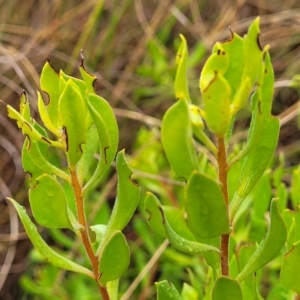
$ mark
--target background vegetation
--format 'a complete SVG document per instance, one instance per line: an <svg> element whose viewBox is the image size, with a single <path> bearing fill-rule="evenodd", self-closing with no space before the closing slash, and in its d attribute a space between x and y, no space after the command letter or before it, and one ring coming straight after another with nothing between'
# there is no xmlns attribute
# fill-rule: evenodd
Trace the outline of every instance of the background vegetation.
<svg viewBox="0 0 300 300"><path fill-rule="evenodd" d="M285 159L282 180L288 190L291 179L291 170L299 165L299 132L297 119L298 109L298 85L292 77L300 71L300 3L296 0L283 1L273 0L258 1L254 0L199 1L195 0L155 1L137 0L35 1L2 0L0 6L0 99L16 108L23 89L27 92L32 107L36 106L36 97L41 69L48 57L56 69L64 69L66 73L77 76L81 48L84 56L87 69L97 75L96 91L114 106L120 129L120 149L125 148L131 159L132 166L138 170L134 177L148 188L171 200L174 206L181 187L177 181L170 179L170 171L159 142L159 128L162 115L174 101L173 85L175 73L175 56L179 42L178 34L182 33L187 39L190 51L189 76L192 99L199 99L198 83L200 71L214 42L229 38L229 25L240 35L244 34L254 17L261 15L261 34L260 39L262 46L270 43L270 51L276 75L275 96L272 114L280 116L282 126L277 155L283 152ZM86 279L73 276L46 265L36 253L31 250L31 245L18 221L16 212L9 209L4 198L11 195L23 205L28 207L26 182L20 161L20 152L23 138L14 125L7 118L4 104L0 110L0 299L42 299L38 292L43 292L43 299L98 299L93 294L93 285ZM122 299L150 299L154 292L153 282L160 279L167 279L179 287L187 275L185 268L197 265L197 274L201 274L201 266L196 260L171 249L165 250L167 243L153 238L141 210L126 231L133 255L131 267L122 281L121 291L126 293ZM90 218L104 221L115 195L116 177L112 169L111 175L95 192L91 205ZM78 248L67 235L61 235L56 231L46 232L44 237L61 250L68 250L71 257L81 258L82 249ZM245 140L244 126L249 123L249 117L245 111L240 117L235 135L236 142ZM272 289L269 281L261 290L266 296ZM146 152L146 146L152 146Z"/></svg>

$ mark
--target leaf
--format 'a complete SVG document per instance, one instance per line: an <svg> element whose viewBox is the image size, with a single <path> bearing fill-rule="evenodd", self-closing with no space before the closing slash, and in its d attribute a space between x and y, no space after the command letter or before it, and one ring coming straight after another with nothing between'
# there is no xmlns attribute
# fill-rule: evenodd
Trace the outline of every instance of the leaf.
<svg viewBox="0 0 300 300"><path fill-rule="evenodd" d="M24 91L21 95L20 102L20 113L21 115L27 122L32 123L32 118L31 118L29 102L27 96L27 95Z"/></svg>
<svg viewBox="0 0 300 300"><path fill-rule="evenodd" d="M111 300L118 300L119 283L119 278L112 281L109 281L107 284L107 289L110 299Z"/></svg>
<svg viewBox="0 0 300 300"><path fill-rule="evenodd" d="M192 172L198 169L197 163L197 159L193 143L192 134L192 127L190 119L188 104L183 100L181 99L170 107L163 117L161 135L162 144L169 162L178 177L182 178L186 181Z"/></svg>
<svg viewBox="0 0 300 300"><path fill-rule="evenodd" d="M174 89L175 87L175 96L177 100L182 99L188 102L191 102L188 89L187 76L187 65L188 53L187 44L185 39L183 35L180 34L181 43L177 53L176 60L177 66L178 64L176 75Z"/></svg>
<svg viewBox="0 0 300 300"><path fill-rule="evenodd" d="M262 131L260 139L256 145L244 159L243 165L240 177L240 185L231 202L230 207L230 221L232 221L235 214L239 206L246 197L251 191L262 176L268 165L275 150L277 145L280 127L279 119L270 115L268 122Z"/></svg>
<svg viewBox="0 0 300 300"><path fill-rule="evenodd" d="M49 162L49 161L42 153L39 146L40 143L36 141L32 141L29 146L28 153L35 165L37 166L46 173L50 174L54 174L70 183L71 182L70 177L67 173L53 165Z"/></svg>
<svg viewBox="0 0 300 300"><path fill-rule="evenodd" d="M69 220L68 214L68 210L65 195L63 190L58 181L49 175L44 174L36 179L36 185L30 188L29 193L29 199L33 215L35 219L39 224L48 228L68 228L72 229L72 226Z"/></svg>
<svg viewBox="0 0 300 300"><path fill-rule="evenodd" d="M264 239L259 245L258 247L239 274L236 279L239 282L241 282L248 276L264 266L274 258L282 248L284 246L287 236L287 230L278 208L278 200L273 199L271 205L270 220L271 218L269 229Z"/></svg>
<svg viewBox="0 0 300 300"><path fill-rule="evenodd" d="M85 120L86 116L86 106L82 96L74 86L74 84L71 79L66 83L66 84L60 96L58 106L58 110L62 127L65 135L66 149L68 159L69 167L74 169L77 163L82 155L82 146L86 140L86 124Z"/></svg>
<svg viewBox="0 0 300 300"><path fill-rule="evenodd" d="M259 41L260 30L259 25L259 17L257 17L251 24L248 29L248 31L244 39L244 68L242 77L240 82L244 82L247 76L250 80L250 87L252 87L256 79L258 72L260 69L260 65L262 60L263 54Z"/></svg>
<svg viewBox="0 0 300 300"><path fill-rule="evenodd" d="M221 73L215 70L213 76L204 88L201 89L202 93L202 97L204 104L206 120L207 125L212 132L219 136L223 137L229 128L231 119L230 105L231 95L231 89L229 84L224 78ZM201 84L201 78L200 80L200 86Z"/></svg>
<svg viewBox="0 0 300 300"><path fill-rule="evenodd" d="M292 174L291 187L291 198L294 210L297 206L297 204L300 204L300 188L299 190L300 182L300 165L297 169L293 170Z"/></svg>
<svg viewBox="0 0 300 300"><path fill-rule="evenodd" d="M210 239L230 232L228 214L224 198L219 184L211 178L197 172L194 172L191 176L188 181L186 192L186 204L185 204L188 220L189 227L193 233L203 239Z"/></svg>
<svg viewBox="0 0 300 300"><path fill-rule="evenodd" d="M177 234L187 239L191 240L196 241L196 239L191 231L187 225L185 218L184 220L183 212L179 209L175 207L165 206L161 206L159 201L153 193L147 192L147 194L144 202L145 204L145 209L149 214L148 223L155 232L156 233L165 238L167 237L164 227L162 223L162 217L161 213L158 208L162 207L168 221L170 225Z"/></svg>
<svg viewBox="0 0 300 300"><path fill-rule="evenodd" d="M91 115L97 128L100 146L100 157L98 165L94 174L90 180L83 189L86 190L91 186L98 180L99 180L104 173L110 165L114 159L117 151L118 145L118 127L115 116L112 109L106 100L97 95L89 94L88 99L88 105L89 111Z"/></svg>
<svg viewBox="0 0 300 300"><path fill-rule="evenodd" d="M162 220L162 216L158 208L162 206L161 205L159 201L155 195L149 192L148 191L145 200L145 210L149 213L148 220L147 220L149 225L155 233L161 236L162 237L166 238L166 233L163 224Z"/></svg>
<svg viewBox="0 0 300 300"><path fill-rule="evenodd" d="M94 279L94 275L93 272L77 264L70 260L69 260L57 253L47 245L38 232L36 226L32 222L26 212L25 208L17 203L16 201L10 198L7 198L14 206L17 211L25 229L29 238L36 249L45 259L54 265L60 268L71 271L84 274Z"/></svg>
<svg viewBox="0 0 300 300"><path fill-rule="evenodd" d="M228 82L231 88L233 96L241 86L241 77L243 70L243 55L244 41L240 36L235 33L231 31L232 36L230 40L220 43L223 50L227 53L229 60L228 68L225 70L224 77Z"/></svg>
<svg viewBox="0 0 300 300"><path fill-rule="evenodd" d="M60 138L62 137L62 133L58 126L54 125L51 118L50 117L48 111L41 94L38 92L37 91L38 99L38 108L41 119L47 129Z"/></svg>
<svg viewBox="0 0 300 300"><path fill-rule="evenodd" d="M107 226L107 230L106 235L109 236L111 232L118 230L123 230L128 223L132 217L136 209L139 202L140 192L140 187L131 179L132 171L127 162L125 156L125 150L123 150L118 153L116 161L118 176L117 196L112 213Z"/></svg>
<svg viewBox="0 0 300 300"><path fill-rule="evenodd" d="M51 65L49 59L45 64L42 70L40 78L40 86L42 90L42 91L46 92L49 98L48 104L46 106L50 120L51 120L55 127L60 127L59 117L58 112L58 101L60 96L59 87L59 76L52 66Z"/></svg>
<svg viewBox="0 0 300 300"><path fill-rule="evenodd" d="M128 245L124 236L121 231L115 231L106 242L100 254L99 263L100 284L103 286L108 282L116 279L122 276L124 272L125 272L129 265L130 259L130 253Z"/></svg>
<svg viewBox="0 0 300 300"><path fill-rule="evenodd" d="M28 149L28 140L26 139L23 145L22 150L22 165L25 172L29 174L31 178L30 181L30 186L36 185L35 184L36 178L43 174L44 172L40 167L36 165L29 154Z"/></svg>
<svg viewBox="0 0 300 300"><path fill-rule="evenodd" d="M92 128L91 126L87 132L86 141L86 143L82 146L83 152L83 154L80 160L78 161L77 170L78 177L80 182L83 183L83 182L88 179L86 178L89 173L89 169L94 160L96 163L96 158L95 160L94 155L97 151L99 142L98 134L97 131L96 126L92 126Z"/></svg>
<svg viewBox="0 0 300 300"><path fill-rule="evenodd" d="M212 300L243 300L243 297L240 285L239 284L236 280L229 278L230 277L220 276L222 277L218 277L213 287L212 292Z"/></svg>
<svg viewBox="0 0 300 300"><path fill-rule="evenodd" d="M288 230L287 247L289 249L291 248L293 244L294 244L300 240L300 215L299 204L296 211L291 211L293 210L286 209L282 212L282 216L286 225Z"/></svg>
<svg viewBox="0 0 300 300"><path fill-rule="evenodd" d="M257 289L257 284L256 275L254 274L250 274L249 276L245 278L245 279L241 285L244 297L247 300L246 295L251 299L260 299L260 296ZM257 247L256 245L243 245L240 247L239 254L239 264L241 270L247 263L255 251L256 251Z"/></svg>
<svg viewBox="0 0 300 300"><path fill-rule="evenodd" d="M148 193L146 201L146 210L150 213L150 217L148 221L152 227L153 224L153 229L158 231L162 236L166 236L169 240L172 245L177 249L183 252L191 254L197 254L212 251L219 253L221 251L217 248L206 244L200 243L194 240L189 240L183 237L176 232L171 226L168 221L165 213L166 209L162 206L160 204L156 197L150 193ZM160 225L162 223L163 227Z"/></svg>
<svg viewBox="0 0 300 300"><path fill-rule="evenodd" d="M25 118L21 116L22 115L9 105L7 105L7 113L10 118L17 121L17 123L18 127L22 130L22 134L26 136L30 139L33 140L37 140L46 144L52 145L52 146L64 149L64 145L61 142L53 141L47 138L41 134L33 127L32 123L29 123Z"/></svg>
<svg viewBox="0 0 300 300"><path fill-rule="evenodd" d="M86 87L88 91L88 93L95 94L94 88L94 84L97 79L98 78L94 75L93 75L86 71L85 67L84 66L84 62L83 59L79 68L79 70L84 81L86 85Z"/></svg>
<svg viewBox="0 0 300 300"><path fill-rule="evenodd" d="M182 293L181 294L182 300L197 300L199 299L198 294L198 292L190 285L184 282L183 285Z"/></svg>
<svg viewBox="0 0 300 300"><path fill-rule="evenodd" d="M157 288L157 300L182 300L178 292L172 283L170 283L166 280L162 280L164 281L156 282L155 284Z"/></svg>
<svg viewBox="0 0 300 300"><path fill-rule="evenodd" d="M298 243L293 244L293 246L291 250L286 254L285 255L283 259L280 277L282 283L285 287L294 291L299 294L300 294L300 284L299 286L300 278L299 268L300 254L300 241L296 242Z"/></svg>

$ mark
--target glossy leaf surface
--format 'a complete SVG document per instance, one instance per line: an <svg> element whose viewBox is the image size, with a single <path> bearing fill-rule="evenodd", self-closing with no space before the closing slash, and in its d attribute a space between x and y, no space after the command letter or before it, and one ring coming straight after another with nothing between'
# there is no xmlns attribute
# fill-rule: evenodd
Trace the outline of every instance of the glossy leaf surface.
<svg viewBox="0 0 300 300"><path fill-rule="evenodd" d="M58 110L61 122L62 127L64 130L66 144L66 148L68 160L70 167L74 168L77 163L82 155L82 146L86 140L86 125L85 121L86 115L86 107L82 96L74 86L71 79L66 83L59 100Z"/></svg>
<svg viewBox="0 0 300 300"><path fill-rule="evenodd" d="M185 101L181 99L171 107L168 110L164 116L162 124L161 135L162 143L169 162L177 176L187 181L188 178L192 172L198 168L197 163L197 159L192 138L192 128L188 105Z"/></svg>
<svg viewBox="0 0 300 300"><path fill-rule="evenodd" d="M228 216L224 198L219 184L211 178L197 172L194 172L189 179L186 192L186 205L185 205L188 218L188 224L193 233L203 239L210 239L220 235L225 234L230 232Z"/></svg>
<svg viewBox="0 0 300 300"><path fill-rule="evenodd" d="M64 257L56 252L47 245L38 232L36 227L30 219L26 212L25 208L12 199L8 198L12 203L17 211L25 229L27 234L31 241L34 246L37 250L47 261L60 268L71 271L84 274L92 278L94 278L93 272L83 267Z"/></svg>
<svg viewBox="0 0 300 300"><path fill-rule="evenodd" d="M33 215L37 222L41 225L50 228L72 228L71 224L68 217L68 213L66 200L64 192L58 181L51 176L46 174L44 174L36 179L36 184L29 191L29 199Z"/></svg>
<svg viewBox="0 0 300 300"><path fill-rule="evenodd" d="M155 283L157 288L157 300L182 300L182 298L180 296L180 295L172 283L170 283L166 280L163 280L163 281Z"/></svg>
<svg viewBox="0 0 300 300"><path fill-rule="evenodd" d="M285 243L287 236L287 230L278 208L277 200L272 200L271 206L270 217L270 226L266 235L254 253L239 274L236 279L238 282L242 282L246 277L253 273L257 270L261 268L274 258L282 248Z"/></svg>
<svg viewBox="0 0 300 300"><path fill-rule="evenodd" d="M239 300L243 300L243 297L240 285L237 281L228 277L218 277L213 287L212 294L212 300L234 300L232 299Z"/></svg>
<svg viewBox="0 0 300 300"><path fill-rule="evenodd" d="M130 260L130 253L128 245L124 235L121 231L117 231L111 235L110 239L106 242L101 253L100 252L99 266L100 280L100 284L104 285L108 282L121 277L128 267Z"/></svg>

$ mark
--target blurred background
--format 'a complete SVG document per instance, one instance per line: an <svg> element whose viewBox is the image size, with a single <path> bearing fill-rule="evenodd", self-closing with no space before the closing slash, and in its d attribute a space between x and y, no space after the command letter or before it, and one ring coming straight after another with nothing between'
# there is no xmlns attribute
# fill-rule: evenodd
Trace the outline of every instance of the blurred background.
<svg viewBox="0 0 300 300"><path fill-rule="evenodd" d="M158 142L160 121L165 111L174 101L173 84L176 70L175 56L180 41L178 35L182 34L187 38L190 54L188 75L191 95L196 104L200 99L198 82L201 69L215 42L230 38L229 25L238 35L243 35L255 17L260 16L261 32L260 41L262 46L269 44L276 77L273 115L280 115L282 127L277 153L285 153L285 168L291 168L299 164L300 150L298 119L298 86L297 75L300 71L300 0L173 0L95 0L77 1L0 0L0 99L16 108L23 90L27 92L33 115L38 119L36 110L37 98L36 92L39 88L39 73L48 58L56 70L63 69L68 75L79 76L78 67L81 61L80 54L82 48L86 68L98 77L95 88L97 93L109 101L115 111L120 129L120 149L125 148L134 166L141 171L136 173L136 180L160 174L151 184L156 188L162 189L172 200L174 183L167 180L156 158L148 154L146 162L134 160L140 156L147 141L161 150L161 164L166 167L165 159ZM82 280L76 282L72 276L47 267L34 251L19 222L15 211L6 204L5 197L12 197L28 208L28 186L22 168L20 157L23 139L15 124L7 118L5 105L0 104L0 299L98 299L90 291L94 291L93 283ZM170 266L159 267L157 249L160 244L150 246L151 242L144 239L150 229L142 226L142 218L136 217L134 225L125 230L136 257L120 290L127 291L140 272L153 256L157 255L151 267L151 272L139 280L126 299L150 299L153 283L161 274L175 272ZM95 199L101 199L91 212L92 217L98 215L101 205L114 197L115 177L112 171L104 190L95 191ZM67 236L58 236L57 232L43 232L44 228L39 228L46 240L57 247L72 253L74 258L79 255ZM246 138L243 128L249 123L249 112L245 111L237 123L235 139L242 140ZM47 288L56 287L56 296L45 297ZM70 289L76 290L79 298L70 295ZM194 264L182 257L182 265Z"/></svg>

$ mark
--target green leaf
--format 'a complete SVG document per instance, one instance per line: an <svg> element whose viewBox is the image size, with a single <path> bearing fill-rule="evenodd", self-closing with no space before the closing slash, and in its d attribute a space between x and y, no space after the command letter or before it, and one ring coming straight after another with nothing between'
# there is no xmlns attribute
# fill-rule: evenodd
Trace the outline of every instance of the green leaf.
<svg viewBox="0 0 300 300"><path fill-rule="evenodd" d="M292 290L299 294L300 294L300 284L299 286L300 278L299 266L300 256L300 241L296 242L298 243L293 244L293 246L291 250L286 254L285 255L283 259L281 271L280 276L282 284L287 288Z"/></svg>
<svg viewBox="0 0 300 300"><path fill-rule="evenodd" d="M288 209L286 209L282 212L282 216L286 225L288 229L287 247L290 249L294 243L298 242L300 239L300 215L299 204L296 211L292 211Z"/></svg>
<svg viewBox="0 0 300 300"><path fill-rule="evenodd" d="M192 136L192 128L188 105L184 100L181 99L171 107L170 107L164 116L162 123L161 136L163 146L168 160L178 177L182 178L186 181L192 172L198 169L196 153L194 148Z"/></svg>
<svg viewBox="0 0 300 300"><path fill-rule="evenodd" d="M175 94L177 100L182 99L186 101L190 102L190 98L188 89L187 76L187 65L188 53L187 44L185 39L183 35L180 34L181 42L180 46L177 53L176 60L177 66L178 64L177 70L174 88L175 86Z"/></svg>
<svg viewBox="0 0 300 300"><path fill-rule="evenodd" d="M26 139L23 145L22 150L22 165L25 172L29 174L31 178L30 182L30 186L36 185L35 184L37 176L38 177L44 173L44 172L40 167L36 165L29 154L28 149L28 139Z"/></svg>
<svg viewBox="0 0 300 300"><path fill-rule="evenodd" d="M26 212L25 208L17 203L16 201L10 198L7 198L14 206L17 211L29 238L36 249L47 261L60 268L75 272L84 274L92 278L94 278L93 272L77 264L70 260L69 260L57 253L47 245L38 232L36 226L32 222Z"/></svg>
<svg viewBox="0 0 300 300"><path fill-rule="evenodd" d="M37 91L38 99L38 108L41 119L44 124L46 128L58 137L62 138L62 133L58 126L54 125L51 118L50 120L50 117L48 111L41 94L38 92Z"/></svg>
<svg viewBox="0 0 300 300"><path fill-rule="evenodd" d="M148 223L155 232L156 233L165 238L167 237L164 227L162 223L162 217L161 213L158 208L162 207L168 221L170 225L177 234L187 239L191 240L196 241L196 239L191 231L188 226L184 217L183 212L179 208L167 206L161 206L159 201L153 193L147 192L147 195L145 199L145 209L149 214Z"/></svg>
<svg viewBox="0 0 300 300"><path fill-rule="evenodd" d="M225 277L221 276L223 277L218 277L213 287L212 294L212 300L243 300L243 297L240 285L237 281L228 277Z"/></svg>
<svg viewBox="0 0 300 300"><path fill-rule="evenodd" d="M212 251L219 253L221 251L217 248L206 244L200 243L194 240L190 240L183 237L177 233L174 229L169 223L166 216L166 209L162 206L160 204L156 197L152 194L148 193L146 201L146 209L149 213L150 217L148 221L153 229L157 231L160 235L165 236L169 239L170 243L177 249L183 252L191 254L197 254ZM163 227L160 225L162 223Z"/></svg>
<svg viewBox="0 0 300 300"><path fill-rule="evenodd" d="M228 214L224 198L219 184L211 178L197 172L194 172L191 176L188 181L186 192L186 205L185 203L189 226L193 233L203 239L210 239L230 232Z"/></svg>
<svg viewBox="0 0 300 300"><path fill-rule="evenodd" d="M37 140L46 144L52 145L52 146L64 149L64 145L61 142L53 141L47 138L41 134L33 127L32 123L29 123L22 115L9 105L7 105L7 110L8 116L12 119L17 121L17 124L20 129L22 129L22 134L26 136L30 139L33 140Z"/></svg>
<svg viewBox="0 0 300 300"><path fill-rule="evenodd" d="M118 300L119 281L119 278L112 281L109 281L107 284L107 289L110 299L111 300Z"/></svg>
<svg viewBox="0 0 300 300"><path fill-rule="evenodd" d="M88 93L95 94L94 88L94 84L97 79L98 78L94 75L93 75L86 71L85 67L84 66L84 62L83 59L79 68L79 70L84 81L86 85L86 87L88 91Z"/></svg>
<svg viewBox="0 0 300 300"><path fill-rule="evenodd" d="M248 76L250 80L250 86L252 87L257 77L263 55L263 52L259 43L260 28L259 27L259 17L253 21L249 27L247 34L244 38L244 68L242 77L240 82L244 82L244 81Z"/></svg>
<svg viewBox="0 0 300 300"><path fill-rule="evenodd" d="M220 43L222 47L227 54L229 58L229 62L228 67L225 73L224 72L224 77L228 82L231 88L233 96L241 86L241 77L243 70L243 53L244 41L240 36L233 32L231 32L232 36L230 40Z"/></svg>
<svg viewBox="0 0 300 300"><path fill-rule="evenodd" d="M231 93L231 89L228 83L224 78L221 73L215 70L214 75L209 83L205 87L201 89L202 93L202 98L204 102L205 113L207 126L209 127L209 129L217 135L223 137L228 129L229 129L231 117L230 106Z"/></svg>
<svg viewBox="0 0 300 300"><path fill-rule="evenodd" d="M36 221L41 225L50 228L68 228L72 229L72 226L69 220L67 204L64 192L58 181L49 175L44 174L37 178L35 186L31 187L29 191L29 199L33 215Z"/></svg>
<svg viewBox="0 0 300 300"><path fill-rule="evenodd" d="M291 187L291 198L294 210L297 206L297 204L300 204L300 188L299 190L300 182L300 165L297 169L293 170L292 174Z"/></svg>
<svg viewBox="0 0 300 300"><path fill-rule="evenodd" d="M130 259L130 253L128 245L124 235L121 231L115 231L106 242L100 254L99 263L100 284L104 286L108 282L116 279L122 276L124 272L125 272L129 265Z"/></svg>
<svg viewBox="0 0 300 300"><path fill-rule="evenodd" d="M230 221L232 221L235 213L242 202L245 198L251 191L254 187L263 174L266 169L275 150L277 145L280 127L279 119L270 115L268 122L264 128L263 128L259 142L256 145L245 158L244 160L240 178L240 185L231 202L230 207Z"/></svg>
<svg viewBox="0 0 300 300"><path fill-rule="evenodd" d="M236 279L239 282L241 282L248 276L264 266L274 258L282 248L284 246L287 236L287 230L278 208L278 200L272 200L271 207L270 218L271 220L269 229L265 237L247 263L239 274Z"/></svg>
<svg viewBox="0 0 300 300"><path fill-rule="evenodd" d="M250 274L249 276L245 278L245 279L241 285L243 293L245 299L260 299L260 294L259 296L257 288L256 275L254 274ZM239 254L239 263L240 271L245 266L254 253L256 251L257 247L256 245L242 245L244 246L240 247Z"/></svg>
<svg viewBox="0 0 300 300"><path fill-rule="evenodd" d="M32 118L31 118L29 102L27 96L27 95L24 91L21 95L20 102L20 113L23 118L29 123L32 123Z"/></svg>
<svg viewBox="0 0 300 300"><path fill-rule="evenodd" d="M99 180L114 159L117 151L118 145L118 127L115 116L112 109L106 100L97 95L89 94L88 99L88 105L89 111L92 117L97 128L100 146L100 156L98 165L94 174L90 180L83 189L85 190L91 186L98 180Z"/></svg>
<svg viewBox="0 0 300 300"><path fill-rule="evenodd" d="M147 220L149 225L155 233L161 236L162 237L166 238L166 233L163 224L162 220L162 216L158 208L162 206L161 205L159 201L155 195L147 191L147 195L145 199L145 210L149 213L148 220Z"/></svg>
<svg viewBox="0 0 300 300"><path fill-rule="evenodd" d="M193 287L188 284L184 282L183 285L182 293L181 294L182 300L199 300L198 293Z"/></svg>
<svg viewBox="0 0 300 300"><path fill-rule="evenodd" d="M87 178L88 172L91 165L95 160L94 155L97 151L99 142L97 130L96 126L92 126L92 128L91 126L87 132L86 141L86 143L82 146L83 152L83 154L77 165L77 172L79 179L79 180L82 184Z"/></svg>
<svg viewBox="0 0 300 300"><path fill-rule="evenodd" d="M70 167L74 169L82 154L82 146L86 140L86 106L82 96L78 91L71 79L66 83L66 84L60 96L58 106L58 110L62 127L64 131L68 161Z"/></svg>
<svg viewBox="0 0 300 300"><path fill-rule="evenodd" d="M112 213L107 226L107 230L106 235L109 236L113 232L117 230L123 230L128 223L132 217L136 209L139 202L140 192L140 187L131 179L132 171L127 162L125 156L125 150L123 150L118 153L116 161L118 176L117 196Z"/></svg>
<svg viewBox="0 0 300 300"><path fill-rule="evenodd" d="M40 80L40 86L42 90L42 91L46 92L49 98L49 100L46 106L50 120L51 120L55 127L61 127L60 124L58 112L58 103L60 95L59 88L59 76L52 66L51 67L50 61L47 61L44 66L41 73Z"/></svg>
<svg viewBox="0 0 300 300"><path fill-rule="evenodd" d="M182 300L182 298L180 296L180 295L172 283L170 283L166 280L162 280L164 281L156 282L155 284L157 288L157 300Z"/></svg>
<svg viewBox="0 0 300 300"><path fill-rule="evenodd" d="M47 158L48 157L45 157L41 151L39 145L42 143L35 141L30 142L29 144L27 140L28 153L35 165L45 172L46 173L50 174L54 174L70 183L71 181L70 177L67 173L62 170L51 164Z"/></svg>

